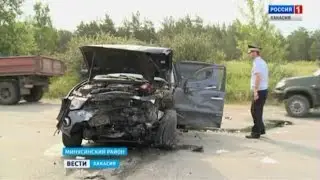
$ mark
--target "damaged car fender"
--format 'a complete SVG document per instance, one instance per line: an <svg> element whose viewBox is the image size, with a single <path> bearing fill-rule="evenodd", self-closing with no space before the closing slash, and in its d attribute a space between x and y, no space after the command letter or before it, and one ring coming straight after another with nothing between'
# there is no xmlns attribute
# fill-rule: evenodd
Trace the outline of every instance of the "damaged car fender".
<svg viewBox="0 0 320 180"><path fill-rule="evenodd" d="M71 131L77 131L72 128L78 123L80 123L84 121L88 121L92 116L94 112L89 112L81 109L84 104L87 100L87 98L85 98L70 96L71 97L66 97L62 100L62 104L59 115L58 115L57 119L59 122L57 126L57 128L61 130L65 134L70 136Z"/></svg>
<svg viewBox="0 0 320 180"><path fill-rule="evenodd" d="M94 112L90 112L82 110L73 110L75 111L70 111L66 117L65 116L63 120L63 124L61 127L61 131L65 134L69 136L70 136L72 132L77 132L79 128L75 128L77 127L76 125L80 123L85 121L89 121L92 116L93 116Z"/></svg>

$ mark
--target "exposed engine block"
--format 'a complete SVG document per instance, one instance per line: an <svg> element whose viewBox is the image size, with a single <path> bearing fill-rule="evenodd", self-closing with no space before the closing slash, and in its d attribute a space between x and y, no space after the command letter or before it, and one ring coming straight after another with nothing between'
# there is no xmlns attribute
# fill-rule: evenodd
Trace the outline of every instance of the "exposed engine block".
<svg viewBox="0 0 320 180"><path fill-rule="evenodd" d="M90 126L94 127L103 126L111 126L115 128L120 127L118 128L129 126L135 126L138 124L148 123L152 123L158 120L158 110L156 106L150 102L145 102L130 100L123 100L117 99L117 100L110 102L109 106L101 106L93 116L88 122Z"/></svg>

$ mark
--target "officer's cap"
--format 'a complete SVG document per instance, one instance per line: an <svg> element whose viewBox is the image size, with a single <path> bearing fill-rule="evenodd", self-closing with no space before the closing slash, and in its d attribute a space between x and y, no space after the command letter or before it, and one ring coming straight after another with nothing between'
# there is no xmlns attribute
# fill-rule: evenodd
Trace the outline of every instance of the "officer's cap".
<svg viewBox="0 0 320 180"><path fill-rule="evenodd" d="M248 45L248 53L255 51L256 52L260 52L262 48L254 45Z"/></svg>

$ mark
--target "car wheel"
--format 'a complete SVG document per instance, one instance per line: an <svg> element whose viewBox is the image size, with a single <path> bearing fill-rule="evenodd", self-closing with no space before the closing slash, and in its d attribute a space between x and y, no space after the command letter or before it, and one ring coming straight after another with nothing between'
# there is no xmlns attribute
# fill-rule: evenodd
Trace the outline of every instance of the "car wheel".
<svg viewBox="0 0 320 180"><path fill-rule="evenodd" d="M309 113L310 107L310 103L308 99L304 96L300 95L293 95L286 100L285 105L286 110L289 116L296 117L303 117Z"/></svg>
<svg viewBox="0 0 320 180"><path fill-rule="evenodd" d="M31 89L31 93L28 95L23 96L23 99L27 101L28 102L38 102L42 97L44 93L43 88L40 86L36 86Z"/></svg>
<svg viewBox="0 0 320 180"><path fill-rule="evenodd" d="M157 147L165 148L170 149L174 148L176 144L176 133L177 119L177 115L175 110L167 110L164 112L164 116L163 116L160 121L160 125L157 132L155 140L155 143Z"/></svg>
<svg viewBox="0 0 320 180"><path fill-rule="evenodd" d="M18 85L16 81L11 81L13 82L0 82L0 104L7 105L12 105L17 104L20 100L20 90Z"/></svg>
<svg viewBox="0 0 320 180"><path fill-rule="evenodd" d="M63 133L62 136L62 140L65 147L77 147L81 146L82 142L82 133L75 133L70 136L67 135Z"/></svg>

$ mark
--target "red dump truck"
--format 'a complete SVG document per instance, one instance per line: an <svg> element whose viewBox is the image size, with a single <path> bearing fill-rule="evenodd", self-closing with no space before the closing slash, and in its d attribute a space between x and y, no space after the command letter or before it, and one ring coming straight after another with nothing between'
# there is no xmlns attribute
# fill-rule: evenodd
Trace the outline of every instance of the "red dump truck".
<svg viewBox="0 0 320 180"><path fill-rule="evenodd" d="M40 56L12 56L8 57L0 57L0 104L5 105L10 105L17 104L22 98L28 102L35 102L39 101L42 97L45 91L47 91L49 83L49 78L55 76L59 76L63 75L65 71L65 67L64 63L58 60L52 58Z"/></svg>

